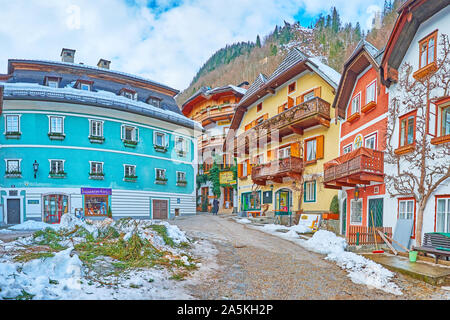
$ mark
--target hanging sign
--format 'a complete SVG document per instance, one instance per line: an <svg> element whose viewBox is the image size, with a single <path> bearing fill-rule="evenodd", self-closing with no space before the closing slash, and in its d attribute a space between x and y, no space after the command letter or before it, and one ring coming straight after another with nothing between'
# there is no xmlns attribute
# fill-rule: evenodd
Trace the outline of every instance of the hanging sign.
<svg viewBox="0 0 450 320"><path fill-rule="evenodd" d="M111 189L107 188L81 188L81 194L90 195L111 195L112 193Z"/></svg>
<svg viewBox="0 0 450 320"><path fill-rule="evenodd" d="M236 184L236 180L234 179L233 178L233 171L225 171L219 173L219 180L220 184Z"/></svg>

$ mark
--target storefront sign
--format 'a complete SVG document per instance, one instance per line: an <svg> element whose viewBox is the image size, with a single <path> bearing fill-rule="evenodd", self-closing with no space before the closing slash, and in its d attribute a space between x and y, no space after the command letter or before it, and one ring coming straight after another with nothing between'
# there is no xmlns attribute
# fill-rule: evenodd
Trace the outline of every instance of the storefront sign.
<svg viewBox="0 0 450 320"><path fill-rule="evenodd" d="M236 184L236 180L233 179L233 173L234 172L230 171L219 172L219 180L220 184Z"/></svg>
<svg viewBox="0 0 450 320"><path fill-rule="evenodd" d="M90 195L110 195L112 194L112 190L107 188L81 188L81 194Z"/></svg>
<svg viewBox="0 0 450 320"><path fill-rule="evenodd" d="M27 200L27 203L30 204L39 204L39 200Z"/></svg>

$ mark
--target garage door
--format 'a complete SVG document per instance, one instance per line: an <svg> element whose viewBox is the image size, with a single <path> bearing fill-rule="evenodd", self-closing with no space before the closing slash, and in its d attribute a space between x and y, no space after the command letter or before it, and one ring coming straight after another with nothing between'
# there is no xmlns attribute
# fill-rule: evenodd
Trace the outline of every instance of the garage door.
<svg viewBox="0 0 450 320"><path fill-rule="evenodd" d="M153 219L168 219L168 200L152 200L153 215Z"/></svg>

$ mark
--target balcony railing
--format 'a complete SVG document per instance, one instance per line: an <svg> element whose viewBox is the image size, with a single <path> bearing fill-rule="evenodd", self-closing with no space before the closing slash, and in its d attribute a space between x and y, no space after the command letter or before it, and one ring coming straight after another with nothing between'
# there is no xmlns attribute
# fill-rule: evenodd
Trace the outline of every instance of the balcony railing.
<svg viewBox="0 0 450 320"><path fill-rule="evenodd" d="M326 101L318 97L316 97L292 107L275 116L264 121L252 128L242 133L236 138L235 149L240 150L247 151L249 143L256 145L256 140L264 138L269 142L271 138L270 136L276 131L278 131L278 136L281 137L296 132L302 132L303 129L320 124L329 127L330 115L330 104Z"/></svg>
<svg viewBox="0 0 450 320"><path fill-rule="evenodd" d="M215 107L211 109L206 109L202 110L199 114L194 115L192 119L203 124L204 122L208 122L207 120L215 121L217 119L223 118L228 116L232 117L233 114L235 109L235 104L228 104L230 105L226 105L219 107Z"/></svg>
<svg viewBox="0 0 450 320"><path fill-rule="evenodd" d="M336 183L343 182L341 183L352 184L347 179L354 179L362 181L373 181L376 175L375 181L379 181L384 173L384 155L382 151L373 150L365 147L361 147L354 151L337 158L325 164L324 165L324 183Z"/></svg>
<svg viewBox="0 0 450 320"><path fill-rule="evenodd" d="M268 180L268 179L279 178L285 177L292 173L301 173L303 170L303 160L300 158L291 156L287 158L276 160L265 164L259 165L253 167L251 176L253 181Z"/></svg>

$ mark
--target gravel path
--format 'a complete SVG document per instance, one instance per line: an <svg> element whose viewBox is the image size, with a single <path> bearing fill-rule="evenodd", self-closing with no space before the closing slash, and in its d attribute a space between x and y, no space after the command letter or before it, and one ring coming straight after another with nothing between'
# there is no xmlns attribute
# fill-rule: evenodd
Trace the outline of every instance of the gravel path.
<svg viewBox="0 0 450 320"><path fill-rule="evenodd" d="M192 217L183 217L171 222L177 225L189 235L204 245L209 245L216 250L215 259L211 259L210 254L204 254L203 271L195 276L190 285L191 294L198 299L250 299L254 300L267 299L376 299L443 299L448 296L448 291L427 284L398 274L394 280L403 291L403 295L396 296L383 291L354 283L347 277L347 273L332 262L323 259L323 255L311 252L296 244L245 226L226 216L197 215ZM201 252L197 253L202 256Z"/></svg>

